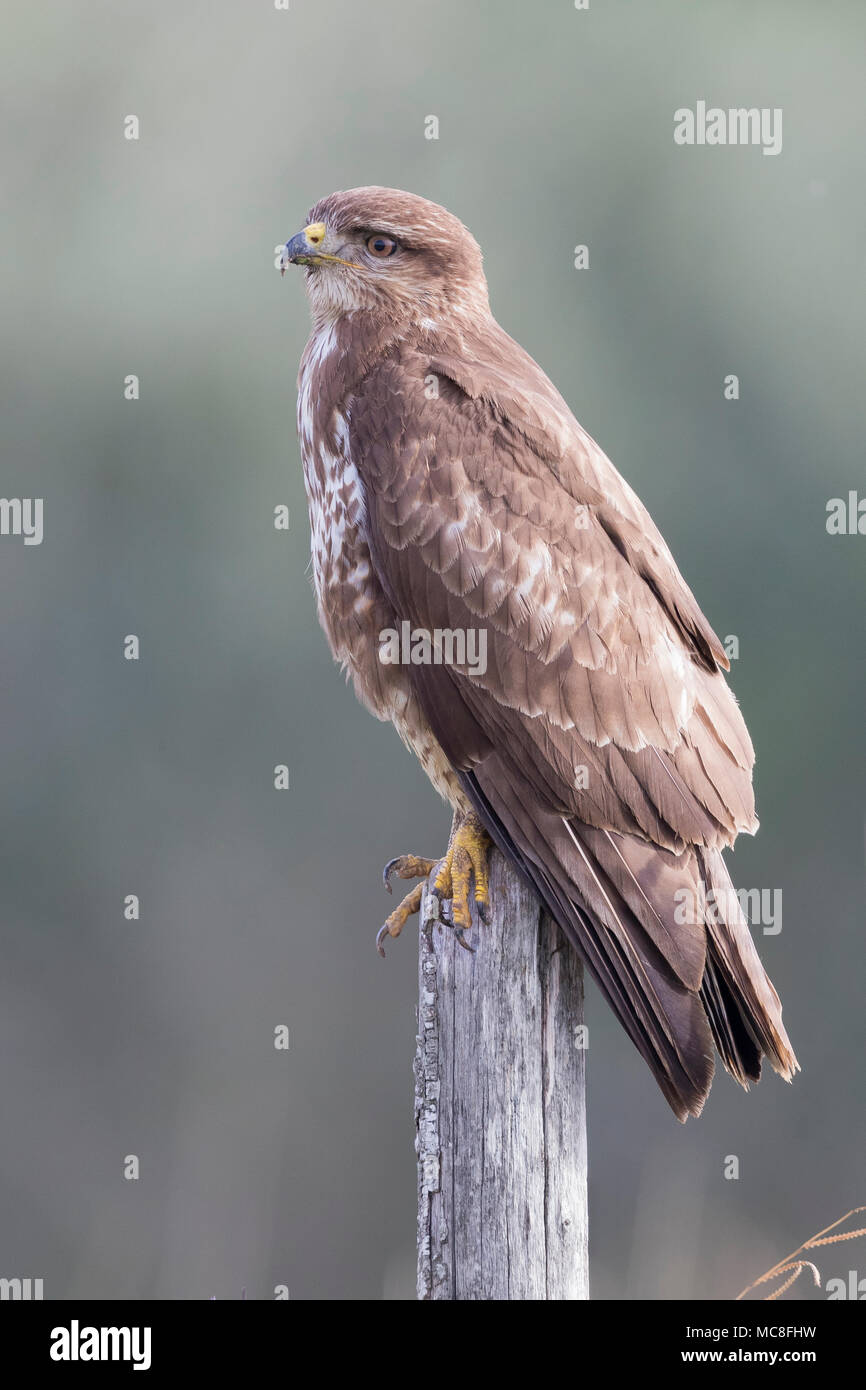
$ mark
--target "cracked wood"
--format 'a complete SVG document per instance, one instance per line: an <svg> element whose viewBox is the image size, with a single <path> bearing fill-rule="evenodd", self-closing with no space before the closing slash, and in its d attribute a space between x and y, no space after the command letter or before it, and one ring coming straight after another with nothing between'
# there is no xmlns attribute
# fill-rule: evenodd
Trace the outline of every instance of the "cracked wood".
<svg viewBox="0 0 866 1390"><path fill-rule="evenodd" d="M420 942L418 1032L415 1062L415 1106L418 1164L418 1297L422 1300L567 1300L588 1298L585 1094L582 967L578 957L534 896L496 850L491 853L491 924L475 924L469 938L476 954L461 950L451 931L433 921L439 905L424 891Z"/></svg>

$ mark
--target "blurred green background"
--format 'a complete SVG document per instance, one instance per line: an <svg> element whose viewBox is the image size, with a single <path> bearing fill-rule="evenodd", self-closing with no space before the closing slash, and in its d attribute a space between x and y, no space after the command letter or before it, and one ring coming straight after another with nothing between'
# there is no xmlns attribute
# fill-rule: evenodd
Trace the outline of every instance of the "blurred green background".
<svg viewBox="0 0 866 1390"><path fill-rule="evenodd" d="M340 678L318 628L308 574L309 536L294 421L296 370L308 329L301 277L276 275L273 249L304 224L307 207L330 190L375 182L413 190L449 206L479 237L498 319L535 356L647 504L715 629L741 641L732 679L756 744L760 835L741 841L730 864L738 885L783 890L783 932L759 942L804 1071L790 1089L772 1075L750 1096L719 1076L703 1118L681 1129L596 992L590 989L589 1113L592 1287L598 1298L726 1297L866 1195L863 1042L864 536L827 536L826 500L866 486L864 462L864 11L861 4L777 2L544 3L293 0L287 14L267 0L67 0L36 5L6 0L3 81L2 496L45 498L43 546L0 537L3 620L0 1057L0 1276L43 1277L46 1297L269 1298L281 1282L299 1299L414 1297L413 1055L416 953L411 930L380 961L372 941L389 904L378 874L391 854L441 852L450 816L392 730L369 719ZM672 112L697 102L784 109L784 150L675 147ZM829 1277L866 1259L844 1245L819 1261ZM274 764L290 766L291 790L273 791ZM141 921L123 920L126 894L141 895ZM123 660L125 634L140 635L141 661ZM141 1181L123 1180L124 1155L140 1156ZM279 502L292 508L288 535L271 524ZM274 1051L273 1027L290 1026L289 1054ZM140 375L141 400L123 400L126 374ZM723 378L739 374L740 401L723 400ZM576 244L589 245L590 269L572 268ZM740 1180L724 1180L725 1156L740 1157ZM129 113L142 123L137 143L122 137ZM439 141L423 138L428 114L440 119Z"/></svg>

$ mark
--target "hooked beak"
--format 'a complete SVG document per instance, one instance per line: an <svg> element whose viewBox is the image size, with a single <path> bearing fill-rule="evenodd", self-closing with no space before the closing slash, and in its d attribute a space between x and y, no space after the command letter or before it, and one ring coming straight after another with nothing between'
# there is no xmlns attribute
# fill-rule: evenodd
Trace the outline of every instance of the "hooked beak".
<svg viewBox="0 0 866 1390"><path fill-rule="evenodd" d="M306 231L302 231L293 236L285 245L281 258L281 274L285 273L286 267L291 264L302 265L313 263L314 248L307 239Z"/></svg>
<svg viewBox="0 0 866 1390"><path fill-rule="evenodd" d="M297 265L314 266L325 263L337 263L360 269L355 263L334 255L323 252L319 248L325 240L326 228L324 223L312 223L295 235L286 243L280 259L280 271L283 276L288 265Z"/></svg>

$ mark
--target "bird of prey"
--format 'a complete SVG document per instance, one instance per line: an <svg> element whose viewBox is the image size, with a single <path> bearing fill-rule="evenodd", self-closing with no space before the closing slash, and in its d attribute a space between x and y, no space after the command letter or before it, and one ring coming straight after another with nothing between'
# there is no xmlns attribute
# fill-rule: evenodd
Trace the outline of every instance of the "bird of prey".
<svg viewBox="0 0 866 1390"><path fill-rule="evenodd" d="M492 317L479 245L458 218L422 197L380 186L327 195L285 246L281 263L304 266L312 326L299 371L298 428L312 532L312 567L320 621L360 700L380 719L390 719L455 813L447 854L439 861L404 854L384 874L429 879L436 896L451 900L453 927L465 945L473 897L483 928L488 899L487 854L492 841L524 876L590 970L680 1120L700 1113L714 1074L714 1048L742 1086L759 1078L763 1056L789 1081L798 1067L781 1019L779 998L761 964L721 855L741 831L755 832L751 739L723 675L729 660L644 507L538 366ZM378 940L395 936L421 902L418 884L386 921Z"/></svg>

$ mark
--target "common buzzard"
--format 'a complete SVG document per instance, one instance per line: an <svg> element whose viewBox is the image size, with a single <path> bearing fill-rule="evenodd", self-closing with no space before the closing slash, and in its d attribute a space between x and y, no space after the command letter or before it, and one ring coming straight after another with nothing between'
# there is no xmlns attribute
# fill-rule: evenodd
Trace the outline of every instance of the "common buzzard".
<svg viewBox="0 0 866 1390"><path fill-rule="evenodd" d="M299 369L298 425L311 522L313 571L320 620L361 701L380 719L390 719L455 812L448 852L439 862L403 855L386 868L386 879L429 876L438 896L451 899L454 928L464 944L473 895L483 921L487 900L487 852L491 839L524 875L589 968L680 1119L700 1112L712 1081L715 1049L740 1084L759 1079L763 1055L786 1080L797 1070L776 992L762 967L721 855L740 831L755 831L751 741L723 674L730 662L646 510L541 370L492 317L479 246L457 217L422 197L382 187L365 187L326 196L286 245L282 263L304 266L313 327ZM390 916L378 937L396 936L421 899L418 886Z"/></svg>

